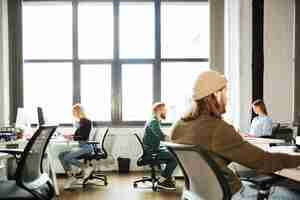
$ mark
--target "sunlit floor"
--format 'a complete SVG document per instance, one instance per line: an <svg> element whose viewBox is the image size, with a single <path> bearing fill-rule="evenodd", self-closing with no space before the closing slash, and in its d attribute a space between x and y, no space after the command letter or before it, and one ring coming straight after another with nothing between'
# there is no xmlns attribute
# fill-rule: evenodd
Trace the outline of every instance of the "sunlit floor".
<svg viewBox="0 0 300 200"><path fill-rule="evenodd" d="M143 185L141 184L139 188L133 188L133 181L137 178L143 176L143 173L133 173L125 175L120 175L116 173L111 173L108 177L108 186L96 186L88 185L85 189L78 185L74 187L71 191L66 191L63 189L63 185L65 178L60 176L58 179L60 190L60 194L59 199L64 200L97 200L101 199L108 200L128 200L126 199L135 200L180 200L183 186L183 180L181 179L176 181L177 186L177 190L172 192L165 191L153 192L150 185Z"/></svg>

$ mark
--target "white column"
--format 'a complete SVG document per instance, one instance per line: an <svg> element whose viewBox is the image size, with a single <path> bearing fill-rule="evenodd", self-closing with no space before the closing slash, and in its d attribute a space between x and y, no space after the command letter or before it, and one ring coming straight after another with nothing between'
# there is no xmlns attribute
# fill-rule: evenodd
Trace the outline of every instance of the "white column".
<svg viewBox="0 0 300 200"><path fill-rule="evenodd" d="M210 14L210 50L209 65L211 69L218 71L222 73L224 72L224 0L209 0Z"/></svg>
<svg viewBox="0 0 300 200"><path fill-rule="evenodd" d="M229 101L228 112L225 119L237 127L240 128L243 133L247 133L249 128L251 115L250 108L252 93L251 89L252 87L251 64L252 28L252 1L246 0L226 0L225 3L225 74L229 82Z"/></svg>
<svg viewBox="0 0 300 200"><path fill-rule="evenodd" d="M7 0L1 0L0 3L0 126L3 125L8 124L9 116L9 82L8 76L9 78L8 67L8 27L7 6Z"/></svg>
<svg viewBox="0 0 300 200"><path fill-rule="evenodd" d="M240 128L243 133L247 133L249 131L251 119L251 113L252 93L252 0L241 0L240 3L240 61L240 101Z"/></svg>
<svg viewBox="0 0 300 200"><path fill-rule="evenodd" d="M239 18L240 12L240 0L226 0L225 3L225 71L225 75L229 82L229 102L227 110L227 113L225 117L229 122L239 128L240 116L240 86L239 82L240 76L239 72L240 54L240 16Z"/></svg>

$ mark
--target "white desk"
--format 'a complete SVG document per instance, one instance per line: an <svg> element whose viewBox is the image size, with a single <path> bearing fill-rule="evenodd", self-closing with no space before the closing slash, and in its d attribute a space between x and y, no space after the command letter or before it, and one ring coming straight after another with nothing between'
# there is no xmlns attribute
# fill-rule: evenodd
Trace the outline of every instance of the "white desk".
<svg viewBox="0 0 300 200"><path fill-rule="evenodd" d="M300 182L300 167L296 168L286 169L284 169L277 172L275 174L285 177L292 180ZM272 147L262 148L265 150L270 152L285 153L293 155L299 155L300 157L300 153L298 152L294 152L294 149L297 147L291 146L274 146L276 147ZM264 143L266 144L267 142L272 143L281 143L280 140L266 139L251 138L250 140L249 138L249 142L260 147L262 147Z"/></svg>
<svg viewBox="0 0 300 200"><path fill-rule="evenodd" d="M295 181L300 182L300 167L296 168L286 169L284 169L277 172L276 173L276 174L287 178ZM292 155L299 155L300 157L300 153L298 152L294 152L294 149L297 147L273 147L269 149L271 152L286 153Z"/></svg>

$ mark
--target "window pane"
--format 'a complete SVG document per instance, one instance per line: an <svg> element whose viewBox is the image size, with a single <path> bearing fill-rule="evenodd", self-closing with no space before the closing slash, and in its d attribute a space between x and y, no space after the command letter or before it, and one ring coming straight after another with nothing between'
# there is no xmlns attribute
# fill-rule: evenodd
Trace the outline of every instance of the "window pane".
<svg viewBox="0 0 300 200"><path fill-rule="evenodd" d="M112 3L80 3L78 12L79 16L78 15L79 43L79 58L84 59L108 59L113 57L113 8Z"/></svg>
<svg viewBox="0 0 300 200"><path fill-rule="evenodd" d="M209 54L209 8L208 3L179 3L170 2L166 3L162 3L161 10L161 17L162 39L162 58L208 58Z"/></svg>
<svg viewBox="0 0 300 200"><path fill-rule="evenodd" d="M154 3L142 3L121 3L120 6L120 58L154 58L154 52L155 48L154 43L154 13L155 15L154 8Z"/></svg>
<svg viewBox="0 0 300 200"><path fill-rule="evenodd" d="M34 3L23 3L23 41L24 59L68 59L72 58L72 8L71 3L40 3Z"/></svg>
<svg viewBox="0 0 300 200"><path fill-rule="evenodd" d="M72 122L72 111L71 113L72 105L72 63L31 63L29 64L24 64L24 107L31 110L39 106L43 107L46 116L48 120L52 122L63 123L67 123Z"/></svg>
<svg viewBox="0 0 300 200"><path fill-rule="evenodd" d="M185 62L176 63L166 62L162 64L162 100L166 103L169 108L168 110L167 121L172 122L176 120L189 108L191 101L192 90L193 84L198 75L203 71L209 69L208 63L199 63L193 62L189 63Z"/></svg>
<svg viewBox="0 0 300 200"><path fill-rule="evenodd" d="M122 101L123 99L122 107L123 121L139 121L146 120L150 117L152 101L153 97L152 93L152 65L147 64L141 65L127 64L122 66Z"/></svg>
<svg viewBox="0 0 300 200"><path fill-rule="evenodd" d="M85 109L89 117L94 121L111 121L111 65L81 65L81 102Z"/></svg>

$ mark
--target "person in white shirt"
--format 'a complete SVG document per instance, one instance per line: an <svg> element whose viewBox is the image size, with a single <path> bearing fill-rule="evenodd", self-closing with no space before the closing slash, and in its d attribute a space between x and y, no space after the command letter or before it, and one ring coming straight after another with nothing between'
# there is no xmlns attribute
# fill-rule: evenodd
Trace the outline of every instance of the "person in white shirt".
<svg viewBox="0 0 300 200"><path fill-rule="evenodd" d="M255 137L260 137L271 136L272 134L272 120L268 115L267 109L265 103L262 101L264 100L257 100L253 102L252 106L253 110L257 116L252 120L251 127L249 133L250 136Z"/></svg>

